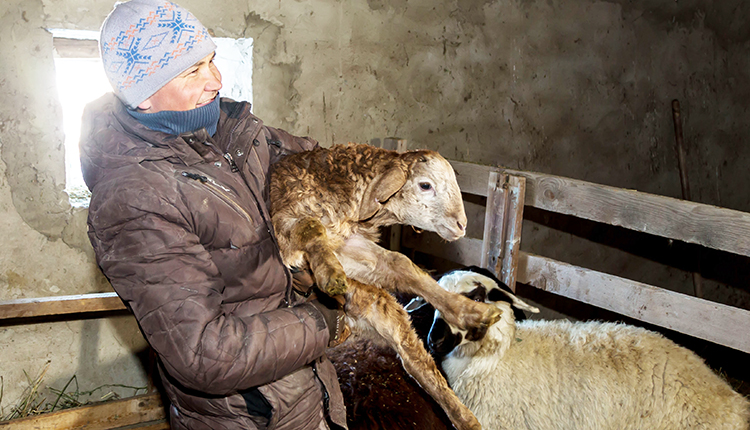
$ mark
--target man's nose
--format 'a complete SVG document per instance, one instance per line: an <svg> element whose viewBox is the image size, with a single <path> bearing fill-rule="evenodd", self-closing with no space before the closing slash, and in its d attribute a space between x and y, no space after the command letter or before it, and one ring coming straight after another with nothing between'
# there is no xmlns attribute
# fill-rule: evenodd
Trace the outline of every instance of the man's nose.
<svg viewBox="0 0 750 430"><path fill-rule="evenodd" d="M222 77L220 73L216 67L212 67L208 69L207 77L207 81L205 87L205 91L219 91L222 87Z"/></svg>

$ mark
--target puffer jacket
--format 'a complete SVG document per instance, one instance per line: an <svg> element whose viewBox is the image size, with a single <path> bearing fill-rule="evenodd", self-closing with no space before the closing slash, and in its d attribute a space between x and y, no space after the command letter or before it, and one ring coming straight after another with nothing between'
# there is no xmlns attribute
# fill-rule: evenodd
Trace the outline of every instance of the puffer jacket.
<svg viewBox="0 0 750 430"><path fill-rule="evenodd" d="M159 356L160 373L171 403L172 429L316 429L319 415L326 414L332 427L346 427L343 401L333 366L324 354L329 336L321 313L293 293L290 272L283 266L268 212L268 178L270 165L288 153L311 149L317 143L267 126L251 113L249 104L222 99L218 130L212 139L205 130L176 136L152 130L132 118L114 94L108 94L86 107L82 124L81 157L84 178L92 194L88 219L89 235L98 263L120 297L135 316L146 339Z"/></svg>

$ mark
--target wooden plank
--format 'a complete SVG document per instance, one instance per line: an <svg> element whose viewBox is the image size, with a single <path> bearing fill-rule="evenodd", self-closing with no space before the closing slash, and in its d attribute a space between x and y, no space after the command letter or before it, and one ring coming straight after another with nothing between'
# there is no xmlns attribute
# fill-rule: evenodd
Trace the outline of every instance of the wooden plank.
<svg viewBox="0 0 750 430"><path fill-rule="evenodd" d="M126 307L116 293L112 292L75 295L20 299L0 302L0 320L15 318L26 318L81 313L124 310Z"/></svg>
<svg viewBox="0 0 750 430"><path fill-rule="evenodd" d="M83 39L76 39L57 37L53 37L53 46L60 58L100 58L99 53L99 46L97 40Z"/></svg>
<svg viewBox="0 0 750 430"><path fill-rule="evenodd" d="M486 206L483 244L481 254L481 266L490 270L495 274L514 291L519 248L520 246L524 195L525 191L525 178L492 171L489 172L488 197Z"/></svg>
<svg viewBox="0 0 750 430"><path fill-rule="evenodd" d="M488 269L497 275L496 267L501 260L504 249L504 244L505 234L504 223L506 216L509 197L508 188L508 175L494 171L490 171L488 176L487 197L480 266Z"/></svg>
<svg viewBox="0 0 750 430"><path fill-rule="evenodd" d="M148 394L125 399L94 404L10 421L0 422L0 430L74 429L99 430L115 429L128 426L127 428L142 428L133 426L144 422L151 430L170 428L163 426L166 421L166 412L159 394Z"/></svg>
<svg viewBox="0 0 750 430"><path fill-rule="evenodd" d="M496 167L464 162L449 160L456 174L458 182L462 192L479 196L488 197L488 193L487 182L490 172L502 170Z"/></svg>
<svg viewBox="0 0 750 430"><path fill-rule="evenodd" d="M749 213L630 190L623 189L555 176L507 169L503 172L526 177L526 189L525 204L538 208L681 241L750 257L750 217ZM491 171L497 171L495 167L452 161L453 166L457 173L462 191L487 197L486 187L478 186L480 179L484 182Z"/></svg>
<svg viewBox="0 0 750 430"><path fill-rule="evenodd" d="M402 237L402 247L411 248L423 253L441 258L467 266L472 265L479 265L481 260L482 240L465 237L453 242L447 242L436 234L431 232L417 233L410 229L404 229Z"/></svg>
<svg viewBox="0 0 750 430"><path fill-rule="evenodd" d="M504 246L504 251L498 272L502 275L500 279L504 282L515 292L516 288L517 269L520 255L520 249L525 193L525 178L519 176L509 175L509 202L506 220L506 227L507 234Z"/></svg>
<svg viewBox="0 0 750 430"><path fill-rule="evenodd" d="M522 252L520 256L518 281L546 291L609 310L643 321L746 352L750 354L750 311L682 294L623 278L571 265L550 259Z"/></svg>

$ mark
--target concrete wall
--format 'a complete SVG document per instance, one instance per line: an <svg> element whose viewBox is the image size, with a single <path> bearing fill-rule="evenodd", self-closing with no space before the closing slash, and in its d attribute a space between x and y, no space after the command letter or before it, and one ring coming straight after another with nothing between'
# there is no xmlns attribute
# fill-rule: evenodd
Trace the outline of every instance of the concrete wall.
<svg viewBox="0 0 750 430"><path fill-rule="evenodd" d="M663 2L659 1L459 0L440 2L422 0L282 1L185 0L181 2L218 36L254 38L254 111L269 124L320 140L324 145L392 136L408 139L410 146L437 149L449 158L544 172L675 197L681 196L670 105L672 98L681 100L693 199L750 212L747 182L750 147L743 144L749 128L748 28L749 6L740 0ZM99 273L85 235L85 210L70 208L65 193L61 117L55 90L51 35L44 28L98 29L114 2L74 0L5 0L0 7L0 231L4 246L0 248L0 300L109 290L107 282ZM75 373L83 390L109 383L144 385L146 380L134 352L145 348L134 323L127 318L0 327L0 374L4 383L3 412L19 397L26 382L24 371L34 376L51 360L45 381L59 389ZM538 214L524 225L523 249L637 278L678 290L689 290L689 272L664 268L649 255L632 257L637 244L624 248L591 235L592 228L566 226ZM729 288L721 278L713 286L719 300L749 303L747 287Z"/></svg>

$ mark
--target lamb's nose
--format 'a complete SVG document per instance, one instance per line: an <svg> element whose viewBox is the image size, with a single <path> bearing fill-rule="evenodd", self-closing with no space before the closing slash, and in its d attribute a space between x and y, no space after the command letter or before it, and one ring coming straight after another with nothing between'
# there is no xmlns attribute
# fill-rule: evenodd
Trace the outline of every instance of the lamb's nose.
<svg viewBox="0 0 750 430"><path fill-rule="evenodd" d="M466 226L460 222L457 222L457 226L460 231L464 232L466 228Z"/></svg>

